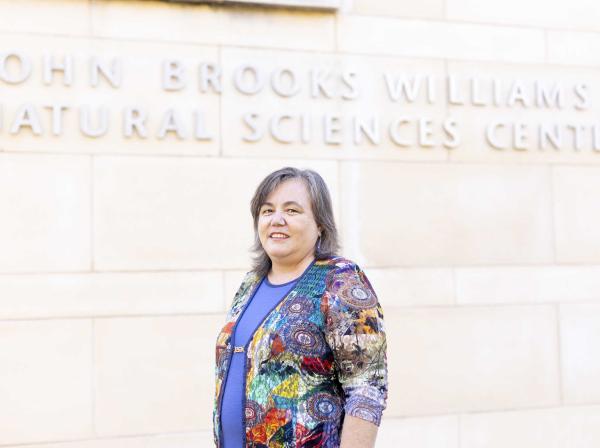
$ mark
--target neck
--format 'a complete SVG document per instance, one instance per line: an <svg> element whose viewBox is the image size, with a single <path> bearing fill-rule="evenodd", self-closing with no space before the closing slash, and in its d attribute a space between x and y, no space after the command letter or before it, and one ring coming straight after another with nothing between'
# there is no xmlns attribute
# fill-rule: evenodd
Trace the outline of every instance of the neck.
<svg viewBox="0 0 600 448"><path fill-rule="evenodd" d="M290 263L283 263L276 260L272 260L271 268L268 274L268 278L271 283L279 284L288 282L298 277L302 274L315 258L313 254L311 253L298 262Z"/></svg>

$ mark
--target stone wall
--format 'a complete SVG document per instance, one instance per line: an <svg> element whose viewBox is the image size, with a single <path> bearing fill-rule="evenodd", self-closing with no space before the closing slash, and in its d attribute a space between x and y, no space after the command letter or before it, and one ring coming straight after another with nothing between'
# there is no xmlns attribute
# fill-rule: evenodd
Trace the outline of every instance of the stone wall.
<svg viewBox="0 0 600 448"><path fill-rule="evenodd" d="M212 446L213 343L226 309L248 264L252 233L248 202L261 177L284 165L316 168L330 185L345 255L364 267L383 304L389 344L390 396L376 447L447 448L590 448L600 445L600 60L600 3L593 0L421 0L349 0L336 12L244 6L175 5L156 1L0 0L0 207L0 447L179 448Z"/></svg>

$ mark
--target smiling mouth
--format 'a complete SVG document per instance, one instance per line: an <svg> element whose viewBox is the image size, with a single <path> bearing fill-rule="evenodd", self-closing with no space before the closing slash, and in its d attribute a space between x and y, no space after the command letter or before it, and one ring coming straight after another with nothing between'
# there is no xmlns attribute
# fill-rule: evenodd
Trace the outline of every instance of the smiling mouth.
<svg viewBox="0 0 600 448"><path fill-rule="evenodd" d="M289 238L289 236L285 234L281 233L272 233L269 237L273 239L279 240L283 240Z"/></svg>

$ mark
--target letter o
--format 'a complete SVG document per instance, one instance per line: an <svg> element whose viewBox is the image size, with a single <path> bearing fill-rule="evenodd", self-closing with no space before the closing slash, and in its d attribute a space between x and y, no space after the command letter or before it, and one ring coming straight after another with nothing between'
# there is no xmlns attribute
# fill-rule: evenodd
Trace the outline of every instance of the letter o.
<svg viewBox="0 0 600 448"><path fill-rule="evenodd" d="M261 91L264 87L265 79L261 71L257 67L247 64L239 67L235 70L234 77L234 86L242 93L249 95L253 95ZM251 84L243 83L247 73L252 74L253 80Z"/></svg>
<svg viewBox="0 0 600 448"><path fill-rule="evenodd" d="M290 97L295 95L300 91L300 86L298 85L296 73L291 69L285 68L283 69L279 69L274 72L271 77L271 85L274 91L279 95L285 97ZM288 86L283 80L286 74L290 78L290 82Z"/></svg>
<svg viewBox="0 0 600 448"><path fill-rule="evenodd" d="M18 52L0 53L0 80L10 84L18 84L26 80L30 76L32 69L31 61L25 56ZM14 58L17 59L20 65L20 74L11 76L7 69L7 63L10 58Z"/></svg>

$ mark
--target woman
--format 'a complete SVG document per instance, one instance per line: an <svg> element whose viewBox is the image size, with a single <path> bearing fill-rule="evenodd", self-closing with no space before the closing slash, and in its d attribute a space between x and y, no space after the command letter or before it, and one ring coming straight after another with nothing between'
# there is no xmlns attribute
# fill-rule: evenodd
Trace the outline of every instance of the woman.
<svg viewBox="0 0 600 448"><path fill-rule="evenodd" d="M214 416L215 444L220 448L261 447L293 447L366 448L374 446L375 438L387 397L386 343L382 311L372 287L361 269L351 261L337 256L338 240L329 192L323 180L316 172L288 167L271 173L259 185L251 202L251 210L254 222L256 259L253 270L247 274L235 296L224 326L217 339L216 354L216 390Z"/></svg>

